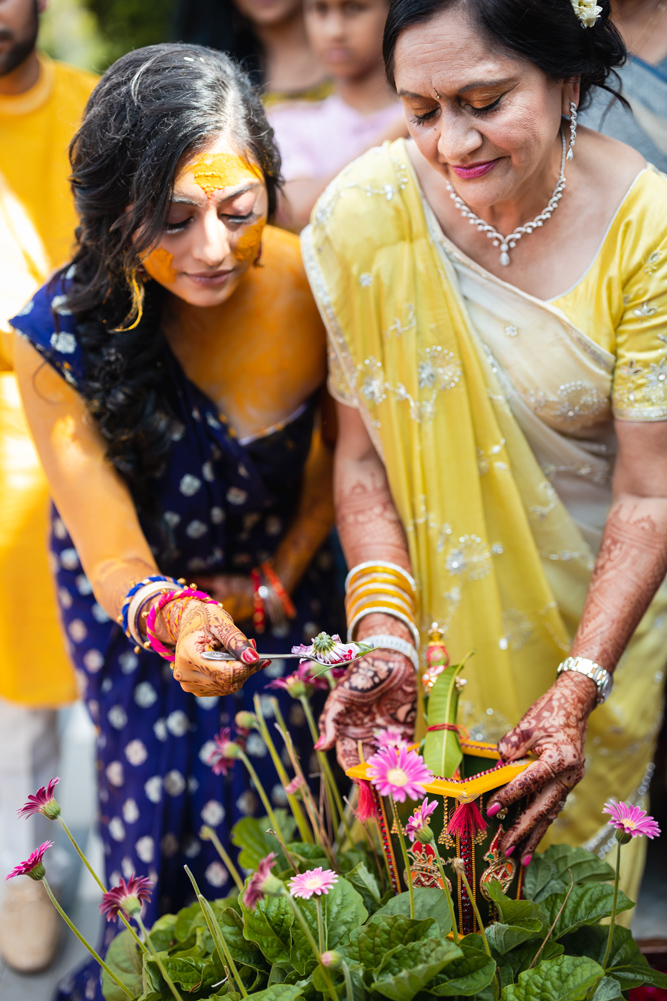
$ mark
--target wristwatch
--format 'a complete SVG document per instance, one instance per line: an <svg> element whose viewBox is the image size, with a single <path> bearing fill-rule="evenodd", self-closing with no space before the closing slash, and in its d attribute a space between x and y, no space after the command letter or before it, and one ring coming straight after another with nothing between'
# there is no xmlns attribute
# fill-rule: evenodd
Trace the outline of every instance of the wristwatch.
<svg viewBox="0 0 667 1001"><path fill-rule="evenodd" d="M594 682L597 688L597 705L604 703L611 693L613 682L613 678L611 673L596 663L584 657L568 657L558 667L557 674L570 671L582 674Z"/></svg>

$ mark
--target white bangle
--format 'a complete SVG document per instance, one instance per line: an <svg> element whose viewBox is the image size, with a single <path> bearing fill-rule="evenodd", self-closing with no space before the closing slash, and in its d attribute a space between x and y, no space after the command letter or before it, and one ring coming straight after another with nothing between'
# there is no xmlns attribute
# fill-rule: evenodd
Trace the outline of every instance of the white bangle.
<svg viewBox="0 0 667 1001"><path fill-rule="evenodd" d="M138 624L138 618L143 606L148 600L156 595L180 589L176 586L167 580L149 582L143 587L132 597L128 610L127 623L128 621L128 630L132 638L138 646L143 646L145 638L141 636L140 630Z"/></svg>
<svg viewBox="0 0 667 1001"><path fill-rule="evenodd" d="M413 645L407 641L395 636L388 634L378 634L365 637L360 642L371 645L376 648L393 650L402 654L411 661L417 673L419 670L419 660L417 652Z"/></svg>
<svg viewBox="0 0 667 1001"><path fill-rule="evenodd" d="M393 563L381 560L374 560L359 564L350 569L345 581L345 590L347 593L351 578L359 571L372 568L385 567L395 571L405 578L413 593L416 593L416 585L414 579L408 572L398 565Z"/></svg>
<svg viewBox="0 0 667 1001"><path fill-rule="evenodd" d="M348 626L347 642L354 642L354 634L356 627L361 620L369 614L380 613L391 616L404 623L413 636L415 648L419 650L420 637L419 632L414 622L406 615L395 609L379 605L365 608L354 616Z"/></svg>

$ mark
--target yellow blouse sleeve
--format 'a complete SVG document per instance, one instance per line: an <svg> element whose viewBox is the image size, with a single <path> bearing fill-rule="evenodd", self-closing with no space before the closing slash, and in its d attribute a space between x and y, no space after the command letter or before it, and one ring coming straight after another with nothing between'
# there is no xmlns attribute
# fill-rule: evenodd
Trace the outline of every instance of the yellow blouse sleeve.
<svg viewBox="0 0 667 1001"><path fill-rule="evenodd" d="M642 263L623 288L623 314L616 332L616 363L613 382L612 399L614 417L628 421L655 421L667 419L667 237L647 251Z"/></svg>
<svg viewBox="0 0 667 1001"><path fill-rule="evenodd" d="M328 349L328 374L327 385L330 395L338 402L351 407L357 407L358 403L350 388L340 360L333 346L329 342Z"/></svg>

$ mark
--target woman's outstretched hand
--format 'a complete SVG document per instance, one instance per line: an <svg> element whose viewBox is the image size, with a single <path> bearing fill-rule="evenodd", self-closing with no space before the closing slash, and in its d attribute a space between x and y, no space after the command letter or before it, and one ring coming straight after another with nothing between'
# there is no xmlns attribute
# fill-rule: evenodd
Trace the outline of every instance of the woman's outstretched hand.
<svg viewBox="0 0 667 1001"><path fill-rule="evenodd" d="M413 739L416 710L416 678L413 664L401 654L388 650L377 650L352 665L344 678L329 695L319 721L320 737L316 746L318 750L328 750L336 746L338 761L344 770L359 762L358 742L362 743L365 759L375 751L373 732L391 726L399 729L406 739Z"/></svg>
<svg viewBox="0 0 667 1001"><path fill-rule="evenodd" d="M486 813L493 817L500 809L525 799L518 819L505 835L500 846L505 853L519 846L521 858L526 865L550 825L562 809L568 794L584 776L585 743L588 717L596 702L595 683L579 674L561 674L553 686L531 706L517 726L499 742L498 749L502 759L507 762L519 760L531 752L539 759L530 764L525 771L492 797Z"/></svg>
<svg viewBox="0 0 667 1001"><path fill-rule="evenodd" d="M230 614L218 605L197 600L190 600L183 603L176 601L170 602L160 614L158 618L162 627L158 634L164 642L166 636L176 637L175 658L173 670L175 680L179 682L184 691L200 696L218 696L230 694L240 689L250 676L267 664L261 661L252 642L236 627ZM218 662L203 659L201 655L204 651L221 647L235 657L236 661Z"/></svg>

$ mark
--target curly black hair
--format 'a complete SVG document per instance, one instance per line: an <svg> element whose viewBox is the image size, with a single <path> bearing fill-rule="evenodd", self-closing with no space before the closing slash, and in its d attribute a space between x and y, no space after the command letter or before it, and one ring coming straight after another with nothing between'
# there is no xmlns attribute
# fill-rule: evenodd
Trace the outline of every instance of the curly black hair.
<svg viewBox="0 0 667 1001"><path fill-rule="evenodd" d="M620 79L614 69L624 64L628 53L618 31L611 21L610 0L595 0L602 10L594 26L585 29L574 12L571 0L391 0L384 33L383 50L388 80L394 87L395 47L401 33L415 24L427 22L454 5L459 5L486 36L492 46L505 49L530 61L552 79L562 80L581 76L579 109L587 107L594 87L605 89L626 105L620 91Z"/></svg>
<svg viewBox="0 0 667 1001"><path fill-rule="evenodd" d="M173 418L165 394L161 359L164 343L160 322L164 290L141 274L140 258L158 243L164 228L178 165L222 135L262 170L268 193L269 216L275 211L280 180L280 158L256 89L235 61L225 54L197 45L175 43L149 46L127 53L108 69L92 93L85 110L83 122L70 146L71 178L79 219L66 304L75 320L85 365L85 376L79 387L106 443L108 459L127 481L138 509L151 516L157 512L150 481L162 472L172 441Z"/></svg>

